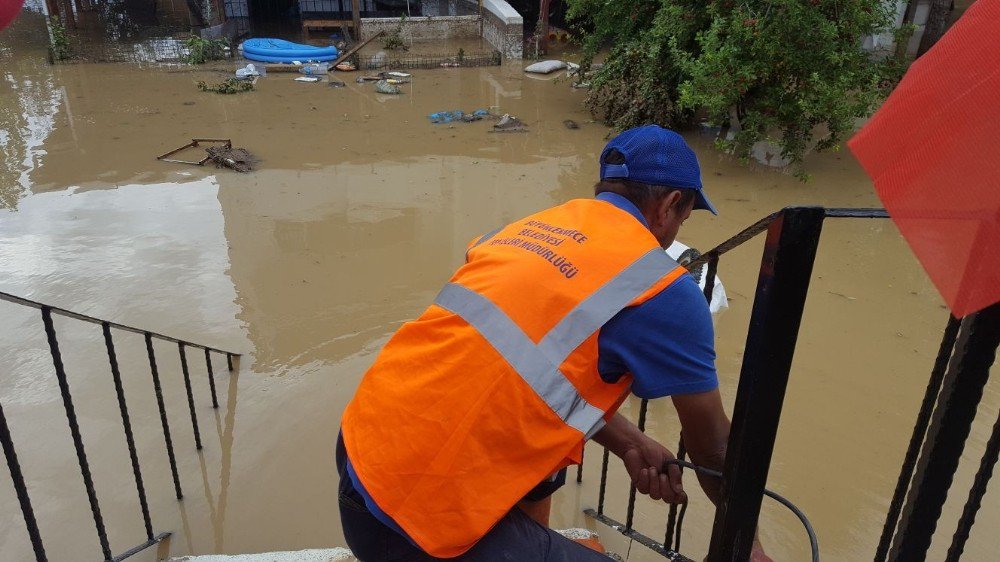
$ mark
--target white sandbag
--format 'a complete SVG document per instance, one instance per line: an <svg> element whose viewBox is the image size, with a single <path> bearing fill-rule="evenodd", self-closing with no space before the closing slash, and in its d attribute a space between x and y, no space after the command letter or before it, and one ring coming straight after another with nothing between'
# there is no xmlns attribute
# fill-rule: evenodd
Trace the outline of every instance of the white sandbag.
<svg viewBox="0 0 1000 562"><path fill-rule="evenodd" d="M709 306L714 321L728 306L728 301L725 290L721 281L716 274L711 300ZM680 242L675 240L665 252L673 259L679 261L683 253L691 248ZM697 269L693 274L698 282L700 288L704 291L707 279L707 264Z"/></svg>
<svg viewBox="0 0 1000 562"><path fill-rule="evenodd" d="M561 69L566 68L566 63L559 60L548 60L536 62L530 65L524 69L525 72L541 74L548 74Z"/></svg>

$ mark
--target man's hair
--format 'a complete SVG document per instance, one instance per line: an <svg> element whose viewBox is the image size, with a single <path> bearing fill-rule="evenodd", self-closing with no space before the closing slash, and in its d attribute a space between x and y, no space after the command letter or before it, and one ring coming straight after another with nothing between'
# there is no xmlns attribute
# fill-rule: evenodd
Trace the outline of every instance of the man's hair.
<svg viewBox="0 0 1000 562"><path fill-rule="evenodd" d="M606 192L612 192L621 195L630 201L640 210L645 210L649 204L668 196L674 191L678 191L682 194L678 204L682 209L688 206L694 201L695 195L694 190L648 184L622 178L607 178L600 181L594 185L595 195ZM619 150L611 149L601 160L601 164L625 164L625 157Z"/></svg>

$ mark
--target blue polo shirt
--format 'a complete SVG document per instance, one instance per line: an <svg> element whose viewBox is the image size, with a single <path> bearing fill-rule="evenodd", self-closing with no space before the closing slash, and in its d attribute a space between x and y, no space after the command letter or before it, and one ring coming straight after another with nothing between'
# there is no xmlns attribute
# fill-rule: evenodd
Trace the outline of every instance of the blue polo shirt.
<svg viewBox="0 0 1000 562"><path fill-rule="evenodd" d="M715 365L714 332L709 307L698 285L690 275L684 274L665 289L642 304L622 310L603 326L598 336L598 372L605 381L614 382L629 372L633 377L631 392L641 398L653 399L673 395L706 392L718 387ZM383 523L403 535L408 536L391 518L380 509L363 487L348 459L346 469L354 487L364 499L369 511ZM603 193L595 197L627 212L645 226L649 226L638 208L626 198L614 193Z"/></svg>

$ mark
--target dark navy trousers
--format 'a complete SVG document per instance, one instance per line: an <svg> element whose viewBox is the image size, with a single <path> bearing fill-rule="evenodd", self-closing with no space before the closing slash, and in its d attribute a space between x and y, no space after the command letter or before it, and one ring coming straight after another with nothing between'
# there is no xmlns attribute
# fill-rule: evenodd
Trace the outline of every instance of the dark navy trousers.
<svg viewBox="0 0 1000 562"><path fill-rule="evenodd" d="M448 559L458 562L609 562L609 558L570 540L534 521L520 510L515 507L494 528L466 553L456 558ZM442 560L428 555L414 545L406 538L381 522L368 510L361 495L355 489L345 468L346 455L342 443L338 439L337 464L340 475L339 505L343 529L349 548L361 562L420 562Z"/></svg>

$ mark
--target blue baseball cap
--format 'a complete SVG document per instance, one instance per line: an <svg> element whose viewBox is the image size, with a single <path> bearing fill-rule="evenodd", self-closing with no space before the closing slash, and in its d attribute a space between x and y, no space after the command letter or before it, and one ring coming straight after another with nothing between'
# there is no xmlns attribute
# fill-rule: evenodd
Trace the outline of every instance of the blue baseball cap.
<svg viewBox="0 0 1000 562"><path fill-rule="evenodd" d="M679 134L675 132L656 125L647 125L624 131L608 142L601 155L600 179L627 179L641 183L680 189L690 189L695 191L696 196L694 208L708 210L717 215L718 213L703 191L700 168L696 155ZM605 156L612 150L617 150L625 157L625 164L604 164Z"/></svg>

